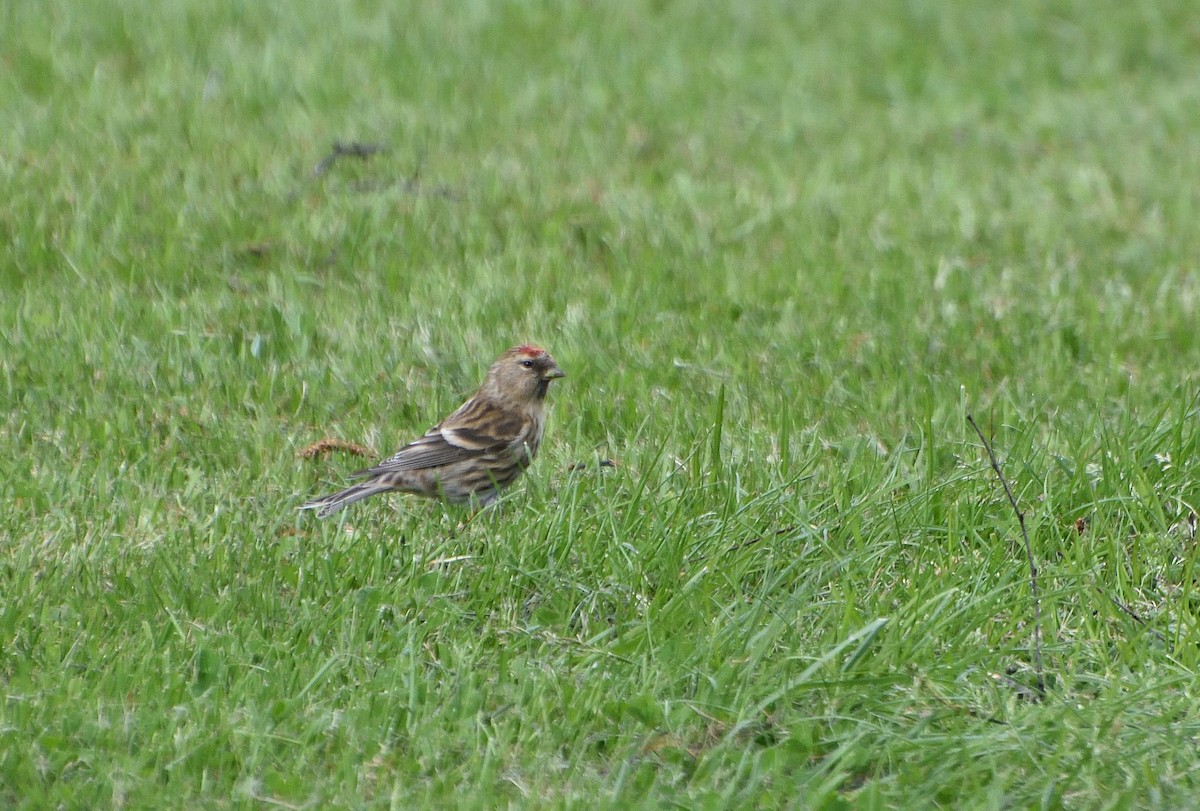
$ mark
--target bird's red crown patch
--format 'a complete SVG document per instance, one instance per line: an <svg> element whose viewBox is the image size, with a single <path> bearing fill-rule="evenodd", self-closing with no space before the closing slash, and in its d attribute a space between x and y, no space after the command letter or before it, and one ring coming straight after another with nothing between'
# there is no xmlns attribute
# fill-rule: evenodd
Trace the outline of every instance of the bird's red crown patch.
<svg viewBox="0 0 1200 811"><path fill-rule="evenodd" d="M529 344L524 344L516 348L516 354L529 357L536 357L545 353L545 350L537 346Z"/></svg>

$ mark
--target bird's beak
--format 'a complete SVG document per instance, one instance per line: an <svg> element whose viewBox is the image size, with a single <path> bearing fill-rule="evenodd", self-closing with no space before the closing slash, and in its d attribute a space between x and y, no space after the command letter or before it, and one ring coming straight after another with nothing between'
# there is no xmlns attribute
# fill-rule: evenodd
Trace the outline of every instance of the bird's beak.
<svg viewBox="0 0 1200 811"><path fill-rule="evenodd" d="M566 376L564 371L562 371L556 364L544 372L543 377L544 380L550 380L562 378Z"/></svg>

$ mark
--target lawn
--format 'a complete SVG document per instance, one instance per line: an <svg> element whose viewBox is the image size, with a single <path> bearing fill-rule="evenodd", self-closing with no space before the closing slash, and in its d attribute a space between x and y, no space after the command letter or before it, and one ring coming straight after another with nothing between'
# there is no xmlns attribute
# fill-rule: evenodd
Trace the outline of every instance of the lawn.
<svg viewBox="0 0 1200 811"><path fill-rule="evenodd" d="M0 590L0 807L20 809L169 808L1172 808L1200 806L1200 593L1195 511L1200 504L1200 21L1191 2L881 0L876 3L467 0L451 3L44 0L0 5ZM569 376L553 387L543 454L499 506L480 514L401 496L370 499L325 522L295 508L422 432L472 391L495 354L527 339L547 345ZM968 416L992 445L1024 517L1037 567L1043 666L1037 666L1035 599L1019 523ZM371 455L301 453L324 438L365 445Z"/></svg>

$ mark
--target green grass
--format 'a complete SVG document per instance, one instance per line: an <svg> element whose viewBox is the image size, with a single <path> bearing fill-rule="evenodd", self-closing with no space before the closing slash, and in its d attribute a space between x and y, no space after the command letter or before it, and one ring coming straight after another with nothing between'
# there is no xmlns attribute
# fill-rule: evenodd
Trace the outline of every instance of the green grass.
<svg viewBox="0 0 1200 811"><path fill-rule="evenodd" d="M1175 808L1200 804L1200 592L1189 513L1200 503L1200 82L1200 20L1190 2L674 2L430 4L44 1L0 6L0 504L0 806L18 808L752 807ZM299 459L307 443L335 436L387 453L461 401L501 349L524 339L545 342L570 376L554 389L544 455L499 510L476 519L425 501L375 499L323 524L294 508L364 463L344 456ZM1027 519L1040 569L1048 697L1029 703L1033 602L1016 520L965 417L971 412L994 442ZM386 153L312 171L339 139L386 144Z"/></svg>

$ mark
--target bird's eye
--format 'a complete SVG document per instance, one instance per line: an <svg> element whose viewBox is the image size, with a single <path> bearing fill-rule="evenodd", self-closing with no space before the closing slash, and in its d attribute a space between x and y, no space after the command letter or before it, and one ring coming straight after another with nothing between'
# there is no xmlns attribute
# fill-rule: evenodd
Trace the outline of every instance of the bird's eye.
<svg viewBox="0 0 1200 811"><path fill-rule="evenodd" d="M522 361L521 365L525 368L532 368L534 364L532 360L527 359Z"/></svg>

